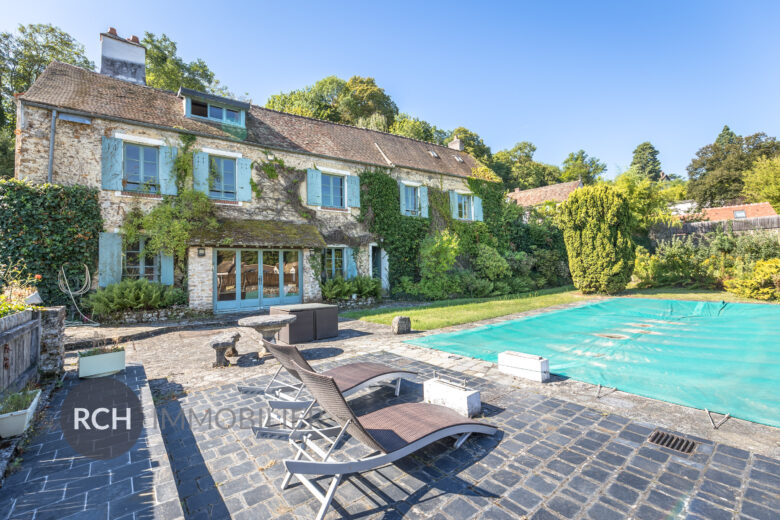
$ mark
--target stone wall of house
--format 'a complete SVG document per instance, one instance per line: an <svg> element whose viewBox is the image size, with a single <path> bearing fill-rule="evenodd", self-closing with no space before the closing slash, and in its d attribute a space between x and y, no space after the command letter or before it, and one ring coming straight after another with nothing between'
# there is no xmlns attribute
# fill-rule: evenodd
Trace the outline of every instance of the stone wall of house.
<svg viewBox="0 0 780 520"><path fill-rule="evenodd" d="M92 117L90 125L61 120L56 123L53 183L67 185L80 184L100 189L99 199L106 231L118 232L128 212L136 207L146 212L162 199L158 196L101 190L101 173L102 137L113 137L118 133L161 140L172 146L181 146L178 133ZM253 201L227 204L217 203L218 217L229 219L281 220L299 224L310 222L289 203L288 193L290 178L269 179L261 169L253 168L252 178L262 190L260 198L253 194ZM25 105L20 112L16 159L16 177L42 183L47 181L47 172L51 111ZM270 155L283 160L286 165L297 169L316 168L325 171L332 169L356 175L367 167L363 164L267 149L243 143L211 138L198 137L194 147L237 153L258 163L267 162ZM329 245L345 245L343 238L348 238L351 245L360 244L357 260L358 274L370 274L370 254L368 244L373 240L365 225L356 221L359 208L341 210L310 208L316 214L316 223ZM212 256L210 248L205 258L198 258L191 248L188 259L192 265L188 266L191 307L198 309L210 309L212 304ZM467 184L462 178L395 167L389 173L398 180L418 182L443 190L468 190ZM308 264L304 261L304 298L311 301L320 299L319 288ZM298 185L301 201L306 201L306 180Z"/></svg>
<svg viewBox="0 0 780 520"><path fill-rule="evenodd" d="M213 306L213 249L209 247L205 248L205 256L198 257L198 248L193 247L188 249L188 260L187 264L188 276L188 281L189 303L190 308L197 310L211 310Z"/></svg>

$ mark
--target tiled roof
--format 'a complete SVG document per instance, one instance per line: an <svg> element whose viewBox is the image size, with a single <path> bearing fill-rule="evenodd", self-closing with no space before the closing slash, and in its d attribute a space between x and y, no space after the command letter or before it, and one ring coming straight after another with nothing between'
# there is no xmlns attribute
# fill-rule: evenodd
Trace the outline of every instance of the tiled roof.
<svg viewBox="0 0 780 520"><path fill-rule="evenodd" d="M388 167L388 160L397 166L464 177L469 176L477 163L469 154L445 147L382 132L348 126L279 112L252 105L247 115L245 142L264 147L329 157L361 163ZM127 82L81 68L55 61L48 66L26 93L19 97L24 102L30 102L102 116L232 139L232 135L219 124L187 118L184 114L183 101L176 93ZM430 150L435 150L439 158L431 157ZM462 157L463 162L457 161L456 156Z"/></svg>
<svg viewBox="0 0 780 520"><path fill-rule="evenodd" d="M707 220L714 221L735 220L734 211L745 211L745 218L750 218L772 216L776 216L777 214L773 207L767 202L746 204L704 209L703 212Z"/></svg>
<svg viewBox="0 0 780 520"><path fill-rule="evenodd" d="M522 191L517 188L508 194L509 199L514 201L519 205L525 207L530 207L538 205L548 201L561 202L565 201L573 191L582 186L581 180L545 186Z"/></svg>
<svg viewBox="0 0 780 520"><path fill-rule="evenodd" d="M327 244L318 230L313 224L295 224L276 221L244 220L222 220L215 231L202 228L194 230L191 237L190 244L196 246L223 246L228 243L233 247L268 247L323 248Z"/></svg>

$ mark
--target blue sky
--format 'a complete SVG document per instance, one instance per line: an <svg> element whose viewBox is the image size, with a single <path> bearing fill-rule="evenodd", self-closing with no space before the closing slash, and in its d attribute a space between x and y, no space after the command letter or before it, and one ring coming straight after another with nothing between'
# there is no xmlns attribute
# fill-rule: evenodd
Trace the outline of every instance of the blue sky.
<svg viewBox="0 0 780 520"><path fill-rule="evenodd" d="M568 153L581 148L608 164L610 177L629 166L634 146L647 139L658 147L665 172L682 173L698 148L712 142L725 123L742 135L762 131L775 136L780 135L780 31L780 2L663 1L567 2L343 2L142 2L80 2L44 1L7 3L3 8L0 30L12 30L20 23L52 23L69 32L86 46L89 57L99 63L99 33L114 25L122 35L164 32L179 44L179 53L186 59L203 58L221 81L237 93L247 92L255 103L263 105L270 94L306 86L331 73L346 79L353 75L372 76L394 98L400 109L446 129L463 125L480 134L495 152L525 139L537 145L536 159L559 165Z"/></svg>

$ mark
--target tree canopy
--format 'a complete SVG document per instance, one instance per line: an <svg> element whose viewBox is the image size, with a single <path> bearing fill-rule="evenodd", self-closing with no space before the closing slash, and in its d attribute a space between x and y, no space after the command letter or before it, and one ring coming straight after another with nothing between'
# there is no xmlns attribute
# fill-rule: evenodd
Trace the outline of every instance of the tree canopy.
<svg viewBox="0 0 780 520"><path fill-rule="evenodd" d="M780 154L771 158L760 157L753 165L752 168L745 173L743 194L748 202L768 202L773 206L775 210L780 212Z"/></svg>
<svg viewBox="0 0 780 520"><path fill-rule="evenodd" d="M648 141L638 144L633 153L633 157L631 167L637 174L644 176L652 180L656 181L660 180L662 171L660 161L658 158L659 151Z"/></svg>
<svg viewBox="0 0 780 520"><path fill-rule="evenodd" d="M740 136L731 131L728 126L724 127L714 143L702 147L687 168L690 180L688 191L690 196L702 207L719 206L738 200L742 195L744 184L744 176L759 158L770 158L780 154L780 142L764 133L758 133L745 137Z"/></svg>
<svg viewBox="0 0 780 520"><path fill-rule="evenodd" d="M158 88L175 91L182 87L223 96L233 97L231 92L217 80L214 73L201 58L188 63L177 54L177 44L164 33L158 38L154 33L146 32L141 42L146 48L146 77L147 85Z"/></svg>
<svg viewBox="0 0 780 520"><path fill-rule="evenodd" d="M14 137L13 132L16 125L16 104L13 94L25 92L51 61L56 60L90 69L94 69L94 64L86 57L84 46L58 27L48 24L35 24L23 25L19 24L16 34L5 32L0 33L0 178L13 176Z"/></svg>
<svg viewBox="0 0 780 520"><path fill-rule="evenodd" d="M561 172L559 167L535 161L533 156L537 148L534 144L523 140L510 149L497 152L493 155L491 166L496 173L500 176L509 190L517 188L524 189L534 188L559 182Z"/></svg>
<svg viewBox="0 0 780 520"><path fill-rule="evenodd" d="M569 181L580 180L585 184L593 184L601 175L606 169L606 164L600 162L598 158L590 156L583 150L570 153L564 161L561 176L561 181L565 182Z"/></svg>

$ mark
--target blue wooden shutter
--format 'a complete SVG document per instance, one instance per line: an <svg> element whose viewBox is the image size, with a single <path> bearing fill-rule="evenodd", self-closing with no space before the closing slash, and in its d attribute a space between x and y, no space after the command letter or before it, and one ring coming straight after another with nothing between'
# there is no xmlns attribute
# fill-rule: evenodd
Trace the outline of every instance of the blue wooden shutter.
<svg viewBox="0 0 780 520"><path fill-rule="evenodd" d="M177 195L176 174L174 170L174 164L178 151L176 147L161 146L159 149L159 175L160 193L164 195Z"/></svg>
<svg viewBox="0 0 780 520"><path fill-rule="evenodd" d="M311 206L322 206L321 172L319 170L311 168L307 170L307 204Z"/></svg>
<svg viewBox="0 0 780 520"><path fill-rule="evenodd" d="M160 253L160 283L167 285L173 285L174 281L174 260L172 255L167 255L163 253Z"/></svg>
<svg viewBox="0 0 780 520"><path fill-rule="evenodd" d="M347 177L347 185L348 207L360 207L360 178L357 176L351 175Z"/></svg>
<svg viewBox="0 0 780 520"><path fill-rule="evenodd" d="M426 218L430 217L429 216L428 188L425 186L419 186L420 208L420 216Z"/></svg>
<svg viewBox="0 0 780 520"><path fill-rule="evenodd" d="M451 212L452 218L458 219L457 196L457 195L455 191L451 190L449 192L450 205L451 207Z"/></svg>
<svg viewBox="0 0 780 520"><path fill-rule="evenodd" d="M399 180L398 182L400 198L400 211L402 215L406 215L406 206L405 195L404 184Z"/></svg>
<svg viewBox="0 0 780 520"><path fill-rule="evenodd" d="M353 255L353 249L347 246L344 250L345 278L349 279L353 278L357 276L357 269L355 259Z"/></svg>
<svg viewBox="0 0 780 520"><path fill-rule="evenodd" d="M101 288L111 284L117 283L121 280L122 268L122 238L119 233L101 232L99 235L99 249L98 284Z"/></svg>
<svg viewBox="0 0 780 520"><path fill-rule="evenodd" d="M251 160L246 158L237 158L237 201L252 201L252 192L250 183L251 175Z"/></svg>
<svg viewBox="0 0 780 520"><path fill-rule="evenodd" d="M209 193L209 154L202 152L195 152L193 158L193 169L194 189L207 194Z"/></svg>
<svg viewBox="0 0 780 520"><path fill-rule="evenodd" d="M116 190L118 191L123 189L123 141L119 139L114 138L102 137L102 156L101 160L102 180L102 189L109 190Z"/></svg>
<svg viewBox="0 0 780 520"><path fill-rule="evenodd" d="M483 221L483 209L482 202L481 198L475 196L473 197L474 205L474 221Z"/></svg>

